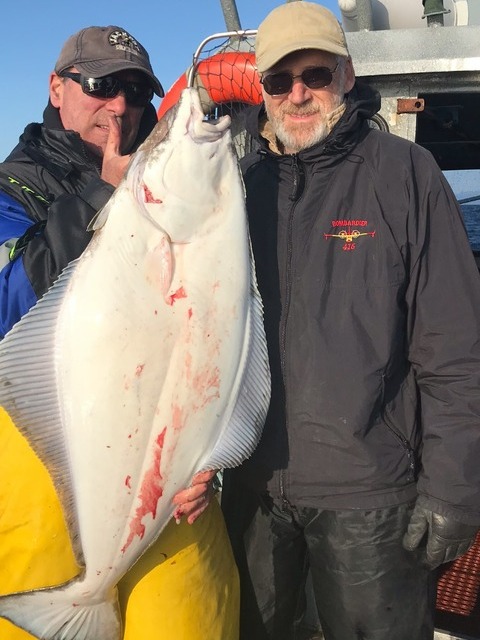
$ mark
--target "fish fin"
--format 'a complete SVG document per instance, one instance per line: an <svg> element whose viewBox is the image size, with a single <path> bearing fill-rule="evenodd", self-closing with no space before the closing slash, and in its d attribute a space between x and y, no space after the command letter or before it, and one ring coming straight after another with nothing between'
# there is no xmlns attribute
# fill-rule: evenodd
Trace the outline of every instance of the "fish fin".
<svg viewBox="0 0 480 640"><path fill-rule="evenodd" d="M271 381L268 360L268 353L263 322L263 305L257 285L252 252L251 254L252 266L251 299L246 331L246 335L237 384L239 390L237 399L226 427L210 455L208 461L200 468L213 470L238 466L253 453L261 436L269 405L271 389Z"/></svg>
<svg viewBox="0 0 480 640"><path fill-rule="evenodd" d="M107 204L98 211L93 217L89 223L87 227L87 231L92 232L90 231L95 231L103 227L107 220L110 208L109 204L114 196L112 195L111 199L107 203Z"/></svg>
<svg viewBox="0 0 480 640"><path fill-rule="evenodd" d="M57 281L27 314L11 329L0 343L0 403L48 470L61 501L77 563L83 565L78 525L73 502L73 491L70 483L69 460L63 437L58 437L62 430L61 408L57 391L55 360L55 341L58 310L78 261L77 259L67 266Z"/></svg>
<svg viewBox="0 0 480 640"><path fill-rule="evenodd" d="M120 640L122 633L122 626L116 591L114 590L110 599L88 603L80 594L77 587L82 583L77 583L66 587L14 594L0 597L0 616L7 619L17 626L37 637L52 640Z"/></svg>

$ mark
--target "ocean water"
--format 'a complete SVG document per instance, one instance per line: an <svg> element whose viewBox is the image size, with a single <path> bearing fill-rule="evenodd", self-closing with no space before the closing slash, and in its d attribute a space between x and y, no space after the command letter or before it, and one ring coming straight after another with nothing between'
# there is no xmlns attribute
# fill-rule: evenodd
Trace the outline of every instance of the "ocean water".
<svg viewBox="0 0 480 640"><path fill-rule="evenodd" d="M465 205L467 204L461 206L467 232L472 249L477 252L480 252L480 205Z"/></svg>

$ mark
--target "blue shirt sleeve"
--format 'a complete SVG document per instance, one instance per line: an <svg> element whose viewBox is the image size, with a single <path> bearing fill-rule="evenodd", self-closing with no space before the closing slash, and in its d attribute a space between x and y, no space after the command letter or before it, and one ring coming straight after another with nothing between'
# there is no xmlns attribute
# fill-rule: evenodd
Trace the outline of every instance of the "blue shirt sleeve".
<svg viewBox="0 0 480 640"><path fill-rule="evenodd" d="M23 315L36 303L37 299L33 289L24 269L21 255L12 261L8 257L9 247L13 245L16 239L22 236L33 223L22 206L4 192L0 191L0 323L0 338L2 338Z"/></svg>

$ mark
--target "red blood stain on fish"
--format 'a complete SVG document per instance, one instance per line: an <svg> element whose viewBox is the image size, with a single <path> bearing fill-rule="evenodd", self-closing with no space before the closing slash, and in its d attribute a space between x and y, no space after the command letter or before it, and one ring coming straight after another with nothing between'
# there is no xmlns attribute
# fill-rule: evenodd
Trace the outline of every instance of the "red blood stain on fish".
<svg viewBox="0 0 480 640"><path fill-rule="evenodd" d="M143 186L145 198L145 202L148 203L154 203L161 204L163 200L154 198L154 197L150 189L144 184Z"/></svg>
<svg viewBox="0 0 480 640"><path fill-rule="evenodd" d="M172 408L172 426L174 430L182 429L181 428L184 423L184 418L182 409L177 405L173 405Z"/></svg>
<svg viewBox="0 0 480 640"><path fill-rule="evenodd" d="M193 377L192 385L197 394L203 400L200 406L203 406L214 399L219 397L220 378L219 369L217 367L210 369L206 369Z"/></svg>
<svg viewBox="0 0 480 640"><path fill-rule="evenodd" d="M131 477L132 476L128 475L125 480L125 484L130 490L131 488Z"/></svg>
<svg viewBox="0 0 480 640"><path fill-rule="evenodd" d="M144 364L140 364L136 366L135 376L139 378L142 373L145 366Z"/></svg>
<svg viewBox="0 0 480 640"><path fill-rule="evenodd" d="M186 298L187 296L186 292L183 286L179 288L179 289L169 296L166 296L166 301L171 307L177 299Z"/></svg>
<svg viewBox="0 0 480 640"><path fill-rule="evenodd" d="M193 359L191 353L187 352L184 359L185 369L185 376L192 390L193 409L196 410L205 406L214 399L219 398L220 380L220 372L218 367L212 367L206 366L198 370L195 369Z"/></svg>
<svg viewBox="0 0 480 640"><path fill-rule="evenodd" d="M144 517L150 514L155 520L157 509L157 503L163 493L162 477L160 471L161 458L163 449L166 431L166 426L157 438L155 442L153 461L151 467L146 473L140 489L139 496L140 506L136 510L134 518L130 523L130 532L126 542L122 549L124 554L136 536L142 539L145 533L145 526L143 522Z"/></svg>

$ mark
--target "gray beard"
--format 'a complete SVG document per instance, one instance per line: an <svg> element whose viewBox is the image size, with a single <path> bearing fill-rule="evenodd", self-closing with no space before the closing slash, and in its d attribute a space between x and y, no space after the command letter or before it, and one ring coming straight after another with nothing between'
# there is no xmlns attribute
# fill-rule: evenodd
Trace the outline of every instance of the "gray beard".
<svg viewBox="0 0 480 640"><path fill-rule="evenodd" d="M330 131L329 123L331 114L343 103L343 97L338 96L338 103L334 105L332 111L324 115L323 119L307 137L303 137L301 141L297 139L295 133L287 130L281 118L281 114L276 116L271 113L267 105L266 106L267 115L278 141L283 145L286 153L297 153L305 149L309 148L322 141L329 135Z"/></svg>
<svg viewBox="0 0 480 640"><path fill-rule="evenodd" d="M304 138L302 142L297 141L297 137L293 134L285 129L283 122L271 121L277 138L282 144L288 153L296 153L313 146L326 138L329 132L326 122L319 124L309 137Z"/></svg>

